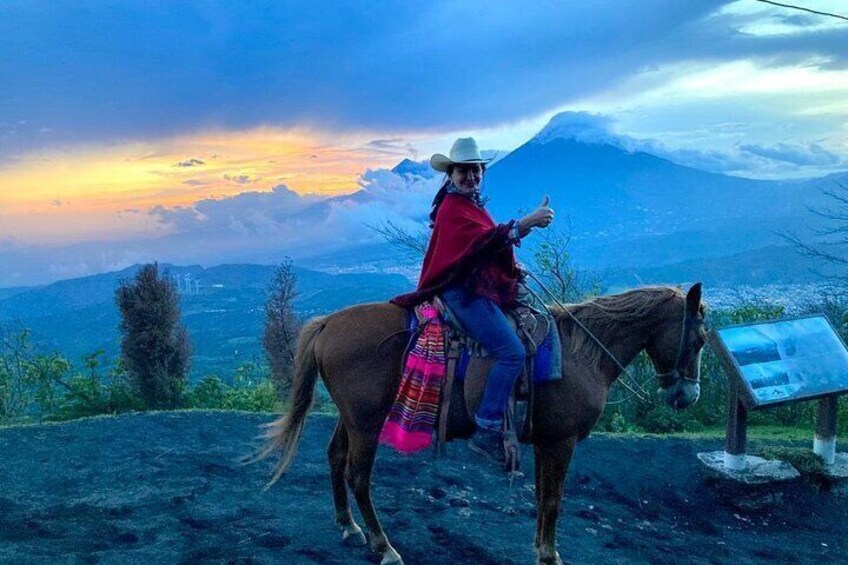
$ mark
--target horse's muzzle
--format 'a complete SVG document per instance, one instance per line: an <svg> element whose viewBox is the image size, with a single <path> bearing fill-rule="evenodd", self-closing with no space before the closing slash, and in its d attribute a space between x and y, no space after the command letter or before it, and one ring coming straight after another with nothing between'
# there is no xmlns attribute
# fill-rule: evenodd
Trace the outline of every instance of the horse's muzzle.
<svg viewBox="0 0 848 565"><path fill-rule="evenodd" d="M700 385L698 382L686 381L679 381L668 389L666 396L666 403L676 410L682 410L687 408L694 404L699 399L700 393Z"/></svg>

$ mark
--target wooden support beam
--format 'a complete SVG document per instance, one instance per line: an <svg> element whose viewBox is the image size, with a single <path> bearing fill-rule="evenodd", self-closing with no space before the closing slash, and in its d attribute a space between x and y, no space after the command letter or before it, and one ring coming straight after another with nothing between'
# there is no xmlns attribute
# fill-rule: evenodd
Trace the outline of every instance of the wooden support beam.
<svg viewBox="0 0 848 565"><path fill-rule="evenodd" d="M820 399L817 406L816 415L816 422L814 442L814 452L823 458L826 464L830 465L834 464L836 452L836 439L838 404L838 396L832 395Z"/></svg>
<svg viewBox="0 0 848 565"><path fill-rule="evenodd" d="M727 427L725 445L725 468L733 470L743 470L745 466L745 459L747 444L747 409L741 399L740 385L733 379L728 379L727 411Z"/></svg>

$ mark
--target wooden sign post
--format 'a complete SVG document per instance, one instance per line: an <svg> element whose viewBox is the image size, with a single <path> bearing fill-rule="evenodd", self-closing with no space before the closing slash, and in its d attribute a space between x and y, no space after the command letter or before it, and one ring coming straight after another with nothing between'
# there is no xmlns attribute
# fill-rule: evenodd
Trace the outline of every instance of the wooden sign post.
<svg viewBox="0 0 848 565"><path fill-rule="evenodd" d="M747 429L747 408L742 401L738 384L729 380L728 385L727 420L727 428L725 441L724 464L725 468L734 471L743 471L746 467Z"/></svg>
<svg viewBox="0 0 848 565"><path fill-rule="evenodd" d="M822 457L825 463L829 465L833 465L836 457L836 439L838 404L838 396L834 395L820 399L818 403L816 417L816 424L814 440L814 453Z"/></svg>

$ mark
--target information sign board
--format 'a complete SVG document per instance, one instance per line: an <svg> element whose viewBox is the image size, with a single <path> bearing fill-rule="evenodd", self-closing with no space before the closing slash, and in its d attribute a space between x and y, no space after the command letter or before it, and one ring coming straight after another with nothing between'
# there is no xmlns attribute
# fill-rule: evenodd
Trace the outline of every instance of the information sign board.
<svg viewBox="0 0 848 565"><path fill-rule="evenodd" d="M719 352L725 356L725 366L732 369L746 393L743 399L750 410L800 400L807 400L848 391L848 350L825 316L815 315L804 317L737 325L714 330Z"/></svg>

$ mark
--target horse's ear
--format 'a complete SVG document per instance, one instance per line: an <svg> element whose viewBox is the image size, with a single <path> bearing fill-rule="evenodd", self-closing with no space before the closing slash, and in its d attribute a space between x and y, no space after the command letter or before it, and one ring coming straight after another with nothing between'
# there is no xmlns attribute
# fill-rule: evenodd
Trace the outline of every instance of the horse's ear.
<svg viewBox="0 0 848 565"><path fill-rule="evenodd" d="M686 306L687 312L691 315L697 315L699 311L702 293L702 282L697 282L689 290L686 296Z"/></svg>

